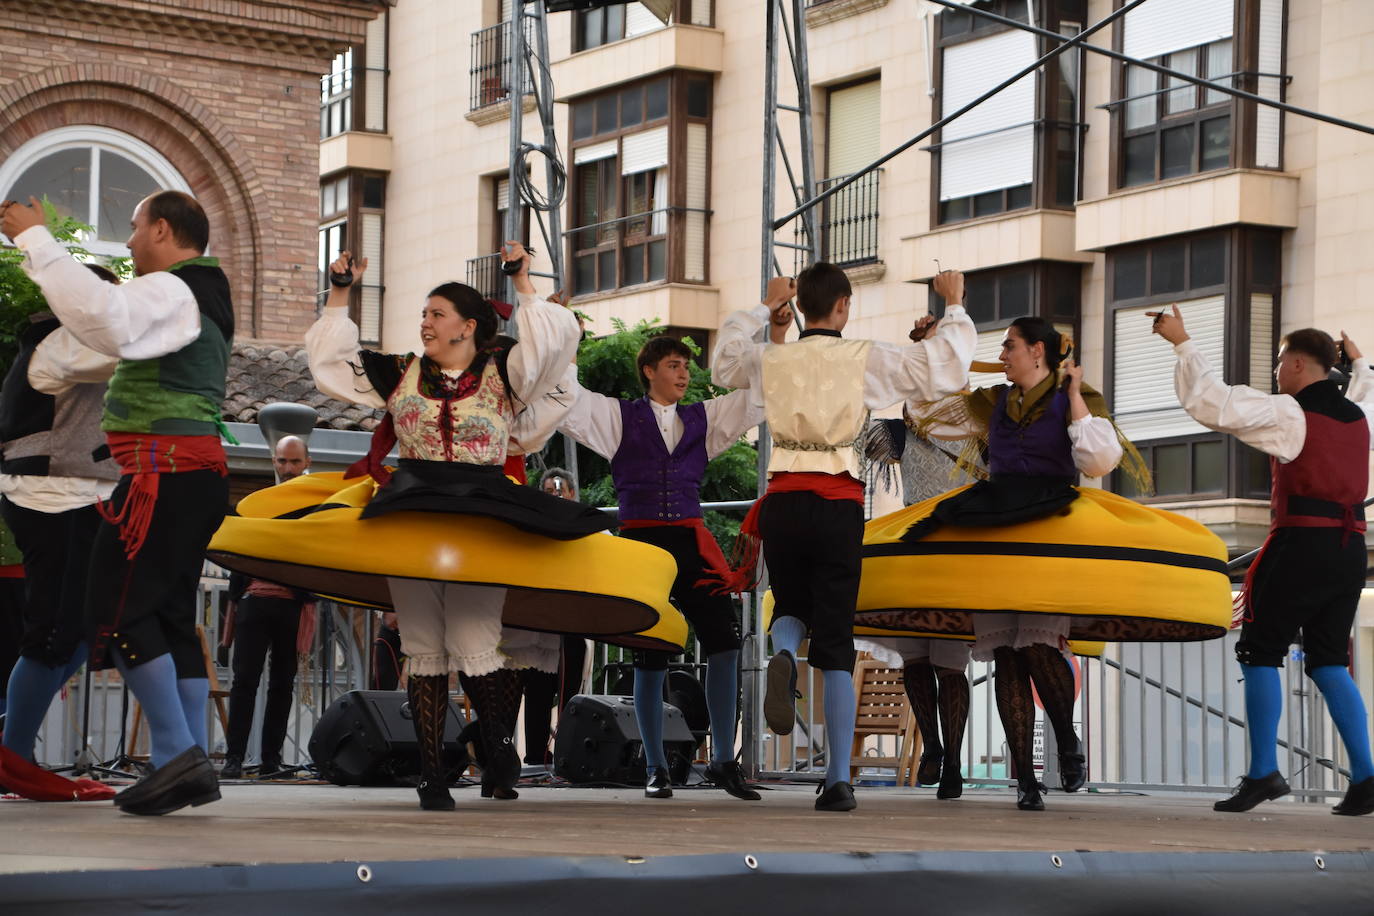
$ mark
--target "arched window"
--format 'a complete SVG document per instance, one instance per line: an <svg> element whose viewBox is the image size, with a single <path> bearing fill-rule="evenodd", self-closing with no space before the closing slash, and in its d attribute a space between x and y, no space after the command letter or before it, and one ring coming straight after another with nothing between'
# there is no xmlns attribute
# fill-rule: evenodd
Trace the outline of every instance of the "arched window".
<svg viewBox="0 0 1374 916"><path fill-rule="evenodd" d="M93 254L105 256L127 256L126 241L134 208L141 199L162 188L190 192L189 185L169 162L152 147L130 135L97 126L72 126L51 131L29 140L0 166L0 199L27 201L30 196L42 198L46 195L61 215L69 215L95 228L81 243Z"/></svg>

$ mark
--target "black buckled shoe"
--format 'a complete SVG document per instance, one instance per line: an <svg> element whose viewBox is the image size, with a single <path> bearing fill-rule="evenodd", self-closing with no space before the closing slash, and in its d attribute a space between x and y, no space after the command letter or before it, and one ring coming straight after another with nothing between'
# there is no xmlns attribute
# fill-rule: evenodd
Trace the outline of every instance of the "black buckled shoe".
<svg viewBox="0 0 1374 916"><path fill-rule="evenodd" d="M417 786L417 792L420 802L420 806L423 810L442 811L453 811L457 806L446 785L439 781L421 780Z"/></svg>
<svg viewBox="0 0 1374 916"><path fill-rule="evenodd" d="M924 786L935 785L941 781L944 752L943 748L923 753L920 757L916 777L917 785Z"/></svg>
<svg viewBox="0 0 1374 916"><path fill-rule="evenodd" d="M219 775L221 779L241 779L243 776L243 764L242 757L237 755L226 755L224 764Z"/></svg>
<svg viewBox="0 0 1374 916"><path fill-rule="evenodd" d="M1018 781L1017 790L1017 808L1025 811L1044 811L1045 807L1041 793L1041 786L1038 781L1033 778L1029 780Z"/></svg>
<svg viewBox="0 0 1374 916"><path fill-rule="evenodd" d="M654 767L650 771L647 777L644 792L646 798L664 799L673 797L670 778L666 768Z"/></svg>
<svg viewBox="0 0 1374 916"><path fill-rule="evenodd" d="M705 778L736 798L753 801L760 800L761 796L758 792L750 788L745 781L742 770L738 762L732 760L719 763L713 761L709 763L705 771Z"/></svg>
<svg viewBox="0 0 1374 916"><path fill-rule="evenodd" d="M815 810L820 811L845 812L857 809L857 803L852 786L847 782L838 782L827 788L818 787L817 791L818 797L815 803Z"/></svg>
<svg viewBox="0 0 1374 916"><path fill-rule="evenodd" d="M1331 808L1334 814L1349 816L1359 816L1374 813L1374 777L1370 777L1358 783L1352 783L1341 802Z"/></svg>
<svg viewBox="0 0 1374 916"><path fill-rule="evenodd" d="M961 762L945 759L936 795L937 799L947 800L961 797L964 782L961 773Z"/></svg>
<svg viewBox="0 0 1374 916"><path fill-rule="evenodd" d="M784 650L774 655L768 663L766 677L766 690L764 700L764 715L769 728L777 735L788 735L793 731L795 724L795 700L799 695L796 690L797 672L795 660L790 652Z"/></svg>
<svg viewBox="0 0 1374 916"><path fill-rule="evenodd" d="M1088 775L1085 756L1082 752L1081 743L1077 750L1069 752L1062 752L1058 754L1062 790L1068 793L1078 792L1085 784Z"/></svg>
<svg viewBox="0 0 1374 916"><path fill-rule="evenodd" d="M221 796L215 769L200 746L193 746L176 757L131 788L117 795L114 802L124 813L146 816L158 816L170 813L187 806L200 806L219 800Z"/></svg>
<svg viewBox="0 0 1374 916"><path fill-rule="evenodd" d="M1288 794L1290 787L1277 770L1261 778L1242 777L1235 793L1230 797L1214 803L1214 810L1220 812L1236 813L1248 811L1264 801L1273 800Z"/></svg>

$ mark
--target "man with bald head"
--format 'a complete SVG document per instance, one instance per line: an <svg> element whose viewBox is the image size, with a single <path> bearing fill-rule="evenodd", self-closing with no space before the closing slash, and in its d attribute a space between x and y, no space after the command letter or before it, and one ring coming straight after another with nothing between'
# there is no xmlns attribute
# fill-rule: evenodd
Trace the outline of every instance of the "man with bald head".
<svg viewBox="0 0 1374 916"><path fill-rule="evenodd" d="M229 613L223 644L234 645L225 763L219 775L226 779L241 778L254 716L256 696L269 653L268 686L261 731L259 776L269 776L282 770L282 753L293 697L297 654L308 650L314 627L314 600L309 594L268 581L233 573L229 583ZM308 472L311 461L305 440L287 435L276 442L272 463L279 483L284 483Z"/></svg>
<svg viewBox="0 0 1374 916"><path fill-rule="evenodd" d="M215 258L205 256L210 234L207 214L191 194L164 189L147 197L134 208L128 245L137 277L119 286L107 284L88 271L48 232L40 202L0 204L0 230L25 253L24 267L63 326L85 347L118 360L108 386L100 425L121 475L110 499L98 507L102 518L91 548L85 618L93 668L117 666L142 707L151 735L152 774L114 798L124 813L154 816L219 800L218 782L206 754L208 681L197 629L197 591L205 548L222 521L228 501L227 463L220 439L225 381L235 321L229 283Z"/></svg>

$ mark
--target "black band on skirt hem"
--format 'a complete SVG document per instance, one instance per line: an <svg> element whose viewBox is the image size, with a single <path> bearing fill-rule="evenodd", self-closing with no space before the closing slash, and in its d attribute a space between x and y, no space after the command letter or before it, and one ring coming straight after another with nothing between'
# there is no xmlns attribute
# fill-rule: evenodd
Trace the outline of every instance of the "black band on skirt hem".
<svg viewBox="0 0 1374 916"><path fill-rule="evenodd" d="M400 511L419 511L483 516L505 522L525 532L561 540L571 540L614 527L614 520L606 514L578 502L553 496L537 489L516 484L506 477L501 467L448 462L401 459L389 482L380 488L361 514L364 519Z"/></svg>

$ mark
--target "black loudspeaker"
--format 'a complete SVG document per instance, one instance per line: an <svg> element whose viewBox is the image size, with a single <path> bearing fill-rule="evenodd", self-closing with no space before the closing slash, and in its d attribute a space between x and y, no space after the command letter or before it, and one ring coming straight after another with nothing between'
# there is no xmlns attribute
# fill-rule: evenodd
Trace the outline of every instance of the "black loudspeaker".
<svg viewBox="0 0 1374 916"><path fill-rule="evenodd" d="M352 691L339 698L322 715L309 740L309 752L322 777L337 785L414 785L420 769L419 749L405 691ZM452 781L468 766L468 754L456 739L466 725L457 706L450 701L445 733L444 760Z"/></svg>
<svg viewBox="0 0 1374 916"><path fill-rule="evenodd" d="M575 784L597 783L606 784L643 785L646 774L642 742L634 712L633 698L628 696L577 695L570 700L560 716L554 750L554 771L557 776ZM664 746L673 783L685 784L695 753L697 743L680 710L671 705L664 704Z"/></svg>

